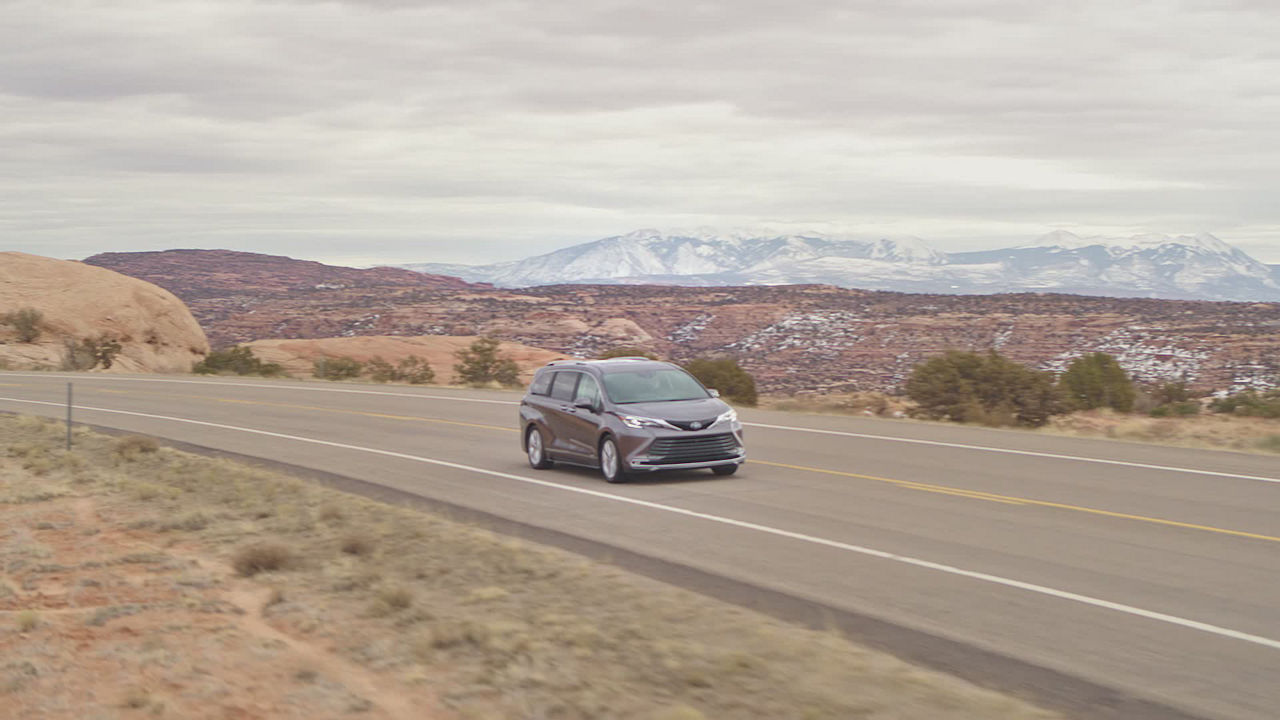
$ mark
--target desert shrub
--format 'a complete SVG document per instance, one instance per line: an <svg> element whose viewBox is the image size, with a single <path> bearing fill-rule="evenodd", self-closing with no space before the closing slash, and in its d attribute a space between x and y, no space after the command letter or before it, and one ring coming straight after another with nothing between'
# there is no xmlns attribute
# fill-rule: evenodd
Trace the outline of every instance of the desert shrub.
<svg viewBox="0 0 1280 720"><path fill-rule="evenodd" d="M34 610L26 609L17 614L16 618L16 622L19 632L30 632L39 626L39 616Z"/></svg>
<svg viewBox="0 0 1280 720"><path fill-rule="evenodd" d="M1213 412L1270 418L1280 418L1280 390L1271 390L1260 393L1254 390L1248 390L1213 400L1210 408Z"/></svg>
<svg viewBox="0 0 1280 720"><path fill-rule="evenodd" d="M317 378L331 380L341 380L358 378L364 371L364 364L350 357L336 357L332 358L322 357L315 360L313 366L313 375Z"/></svg>
<svg viewBox="0 0 1280 720"><path fill-rule="evenodd" d="M112 336L104 334L93 338L85 338L78 342L72 339L65 340L60 369L74 371L90 370L100 365L105 369L111 368L116 357L123 349L120 341Z"/></svg>
<svg viewBox="0 0 1280 720"><path fill-rule="evenodd" d="M637 346L630 346L624 345L612 348L601 353L596 357L599 359L605 359L621 357L642 357L653 360L657 360L660 358L653 352Z"/></svg>
<svg viewBox="0 0 1280 720"><path fill-rule="evenodd" d="M375 548L375 544L372 538L362 533L350 533L342 538L339 544L340 550L344 553L359 556L364 556L371 555Z"/></svg>
<svg viewBox="0 0 1280 720"><path fill-rule="evenodd" d="M717 389L727 398L738 404L756 406L758 398L754 378L740 366L736 359L728 357L719 358L698 358L687 363L682 367L707 387Z"/></svg>
<svg viewBox="0 0 1280 720"><path fill-rule="evenodd" d="M993 351L986 354L955 351L949 351L915 366L906 383L906 394L919 405L918 413L930 418L995 425L1013 425L1042 426L1050 416L1063 411L1061 398L1050 373L1037 371L1003 357Z"/></svg>
<svg viewBox="0 0 1280 720"><path fill-rule="evenodd" d="M4 322L13 326L16 330L19 342L26 343L34 342L40 336L43 319L42 312L34 308L29 307L6 313L3 317Z"/></svg>
<svg viewBox="0 0 1280 720"><path fill-rule="evenodd" d="M367 368L370 379L378 383L393 382L404 382L412 384L428 384L435 381L435 374L429 363L417 355L411 355L400 360L398 364L394 365L380 357L375 357L367 363Z"/></svg>
<svg viewBox="0 0 1280 720"><path fill-rule="evenodd" d="M1196 415L1200 412L1201 408L1200 403L1193 400L1177 402L1163 404L1151 409L1148 414L1152 417L1172 417Z"/></svg>
<svg viewBox="0 0 1280 720"><path fill-rule="evenodd" d="M499 340L489 337L476 339L468 348L458 350L455 354L458 362L453 368L460 382L475 385L483 385L493 382L506 386L519 386L519 369L514 360L498 352Z"/></svg>
<svg viewBox="0 0 1280 720"><path fill-rule="evenodd" d="M134 435L118 438L114 443L113 452L122 459L131 460L142 454L149 454L157 452L159 447L155 440L149 437Z"/></svg>
<svg viewBox="0 0 1280 720"><path fill-rule="evenodd" d="M1185 381L1163 383L1152 390L1152 396L1158 405L1164 405L1185 402L1193 400L1192 394Z"/></svg>
<svg viewBox="0 0 1280 720"><path fill-rule="evenodd" d="M412 604L413 598L412 592L403 586L389 586L379 590L377 599L390 608L398 610L408 608Z"/></svg>
<svg viewBox="0 0 1280 720"><path fill-rule="evenodd" d="M227 373L239 375L255 375L267 377L284 375L284 368L279 363L265 363L254 355L250 348L243 346L237 346L228 349L210 352L205 358L193 366L192 372L199 374L218 374Z"/></svg>
<svg viewBox="0 0 1280 720"><path fill-rule="evenodd" d="M82 371L92 369L96 364L96 360L92 351L82 343L71 339L64 339L63 344L63 349L59 365L59 369L63 371Z"/></svg>
<svg viewBox="0 0 1280 720"><path fill-rule="evenodd" d="M273 542L262 542L243 547L236 551L232 559L232 566L240 575L248 577L259 573L280 570L289 567L294 561L293 552L285 545Z"/></svg>
<svg viewBox="0 0 1280 720"><path fill-rule="evenodd" d="M1121 412L1131 412L1136 398L1136 391L1130 378L1114 357L1106 353L1096 352L1074 359L1060 378L1059 385L1067 402L1075 409L1093 409L1105 407Z"/></svg>
<svg viewBox="0 0 1280 720"><path fill-rule="evenodd" d="M375 356L366 363L366 370L371 380L380 383L384 383L398 380L397 372L395 367L380 356Z"/></svg>
<svg viewBox="0 0 1280 720"><path fill-rule="evenodd" d="M429 384L435 381L435 372L427 361L415 355L410 355L399 362L397 369L402 381L412 384Z"/></svg>
<svg viewBox="0 0 1280 720"><path fill-rule="evenodd" d="M1262 450L1275 453L1280 453L1280 434L1272 434L1263 438L1257 442L1257 447Z"/></svg>

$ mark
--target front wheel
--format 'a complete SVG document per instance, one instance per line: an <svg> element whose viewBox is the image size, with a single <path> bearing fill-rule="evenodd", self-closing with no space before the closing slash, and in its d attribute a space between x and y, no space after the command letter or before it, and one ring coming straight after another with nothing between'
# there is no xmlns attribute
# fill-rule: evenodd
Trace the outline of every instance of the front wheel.
<svg viewBox="0 0 1280 720"><path fill-rule="evenodd" d="M598 457L601 471L606 481L610 483L621 483L627 480L626 474L623 470L620 454L615 440L611 437L606 437L599 445Z"/></svg>
<svg viewBox="0 0 1280 720"><path fill-rule="evenodd" d="M530 426L526 435L526 446L528 461L531 467L535 469L545 469L549 468L553 465L552 461L547 458L542 432L535 426Z"/></svg>
<svg viewBox="0 0 1280 720"><path fill-rule="evenodd" d="M711 468L714 474L718 476L730 476L737 472L739 467L736 463L732 465L727 465L715 466Z"/></svg>

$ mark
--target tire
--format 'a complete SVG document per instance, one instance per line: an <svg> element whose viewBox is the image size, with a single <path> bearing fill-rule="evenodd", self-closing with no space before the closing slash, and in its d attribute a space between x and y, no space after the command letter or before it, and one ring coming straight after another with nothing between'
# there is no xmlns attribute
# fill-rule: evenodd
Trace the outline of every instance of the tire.
<svg viewBox="0 0 1280 720"><path fill-rule="evenodd" d="M540 470L552 467L553 463L547 456L543 434L537 426L531 425L526 432L525 444L527 457L531 468Z"/></svg>
<svg viewBox="0 0 1280 720"><path fill-rule="evenodd" d="M621 465L621 456L614 438L606 436L600 443L598 451L598 458L602 474L608 483L622 483L627 481L628 477Z"/></svg>
<svg viewBox="0 0 1280 720"><path fill-rule="evenodd" d="M736 464L728 465L715 466L711 468L713 473L718 476L729 476L735 474L740 466Z"/></svg>

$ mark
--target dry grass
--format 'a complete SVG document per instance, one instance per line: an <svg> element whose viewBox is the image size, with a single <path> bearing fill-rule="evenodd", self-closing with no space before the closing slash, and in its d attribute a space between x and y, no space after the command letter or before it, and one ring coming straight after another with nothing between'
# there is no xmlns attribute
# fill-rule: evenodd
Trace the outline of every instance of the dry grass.
<svg viewBox="0 0 1280 720"><path fill-rule="evenodd" d="M1044 431L1059 434L1083 437L1101 437L1136 442L1145 442L1177 446L1252 452L1273 453L1280 452L1280 420L1222 414L1204 414L1179 417L1153 418L1148 416L1119 414L1108 410L1094 410L1053 418Z"/></svg>
<svg viewBox="0 0 1280 720"><path fill-rule="evenodd" d="M78 603L68 614L40 613L37 631L43 648L74 647L91 631L109 645L81 656L130 670L129 679L103 675L99 692L136 712L181 717L235 717L268 693L291 705L310 702L316 717L357 712L368 718L529 718L649 720L741 720L887 718L931 720L1021 720L1056 717L1025 703L857 646L830 632L811 631L546 548L518 542L439 517L336 493L290 477L159 447L121 463L112 439L81 431L76 437L80 465L59 462L55 449L38 450L55 464L43 478L21 469L19 457L0 458L0 567L27 563L0 588L0 614L63 596ZM0 707L11 701L56 720L80 717L75 701L97 677L12 633L19 620L0 623L0 658L32 663L37 675L0 674ZM58 430L39 422L0 418L0 436L10 445L51 446ZM132 549L91 555L108 541L133 543ZM62 594L24 589L59 579ZM245 632L274 633L236 644L232 639ZM155 689L180 686L189 691L158 696ZM238 613L227 599L242 596ZM134 685L146 674L147 690ZM65 570L36 573L38 566Z"/></svg>
<svg viewBox="0 0 1280 720"><path fill-rule="evenodd" d="M759 407L767 409L795 412L888 417L897 418L905 417L914 404L905 398L877 392L866 391L838 394L808 394L761 396Z"/></svg>

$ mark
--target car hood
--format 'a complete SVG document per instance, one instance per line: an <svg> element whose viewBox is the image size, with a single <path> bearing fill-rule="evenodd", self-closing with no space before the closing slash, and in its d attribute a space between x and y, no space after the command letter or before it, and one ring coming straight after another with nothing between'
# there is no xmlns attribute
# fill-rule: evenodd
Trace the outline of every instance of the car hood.
<svg viewBox="0 0 1280 720"><path fill-rule="evenodd" d="M713 419L730 409L726 403L716 397L697 400L653 402L622 404L615 406L618 413L666 420L687 421Z"/></svg>

